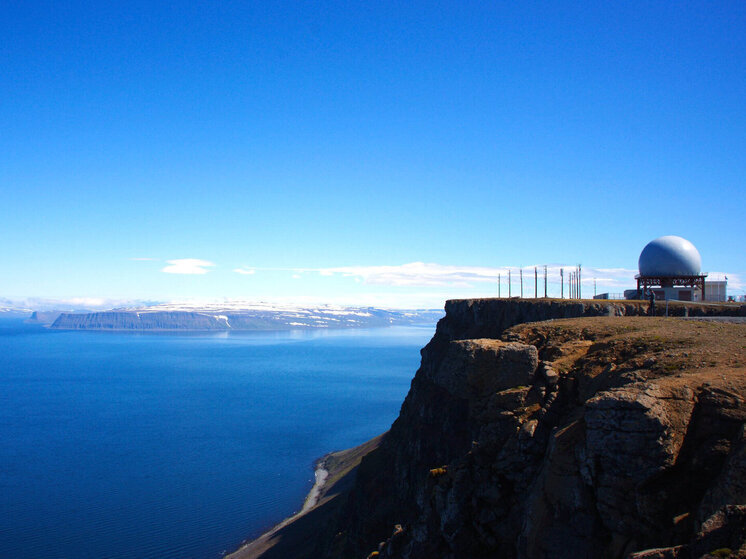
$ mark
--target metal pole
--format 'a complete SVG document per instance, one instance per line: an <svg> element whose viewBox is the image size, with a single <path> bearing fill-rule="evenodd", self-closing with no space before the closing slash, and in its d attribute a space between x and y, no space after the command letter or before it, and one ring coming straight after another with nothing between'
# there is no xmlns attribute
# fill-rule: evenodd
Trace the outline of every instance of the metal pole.
<svg viewBox="0 0 746 559"><path fill-rule="evenodd" d="M581 265L578 265L578 299L582 299L582 272Z"/></svg>
<svg viewBox="0 0 746 559"><path fill-rule="evenodd" d="M520 297L523 298L523 278L522 269L521 267L519 271L520 279Z"/></svg>
<svg viewBox="0 0 746 559"><path fill-rule="evenodd" d="M537 268L535 265L535 298L538 298L538 277Z"/></svg>
<svg viewBox="0 0 746 559"><path fill-rule="evenodd" d="M547 267L545 264L543 269L544 273L544 298L547 298Z"/></svg>
<svg viewBox="0 0 746 559"><path fill-rule="evenodd" d="M562 268L560 269L561 289L561 298L564 299L564 269Z"/></svg>

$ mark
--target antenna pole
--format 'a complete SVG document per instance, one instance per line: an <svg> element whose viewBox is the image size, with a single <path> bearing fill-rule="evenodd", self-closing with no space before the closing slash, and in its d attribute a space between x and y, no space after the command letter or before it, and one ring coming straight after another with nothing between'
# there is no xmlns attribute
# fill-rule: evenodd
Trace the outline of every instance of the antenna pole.
<svg viewBox="0 0 746 559"><path fill-rule="evenodd" d="M571 273L571 278L572 284L571 288L572 294L572 298L575 299L577 298L577 271L575 271Z"/></svg>
<svg viewBox="0 0 746 559"><path fill-rule="evenodd" d="M545 264L543 268L544 276L544 298L547 298L547 267Z"/></svg>
<svg viewBox="0 0 746 559"><path fill-rule="evenodd" d="M520 282L520 297L523 298L523 281L522 266L519 270Z"/></svg>

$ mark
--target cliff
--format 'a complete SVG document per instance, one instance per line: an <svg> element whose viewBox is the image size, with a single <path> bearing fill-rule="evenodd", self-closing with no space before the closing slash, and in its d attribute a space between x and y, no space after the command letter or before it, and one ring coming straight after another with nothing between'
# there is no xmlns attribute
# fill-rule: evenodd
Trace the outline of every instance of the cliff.
<svg viewBox="0 0 746 559"><path fill-rule="evenodd" d="M188 311L182 310L116 310L86 313L60 313L51 325L51 329L92 330L184 330L217 331L237 330L241 331L328 328L365 328L398 325L432 324L443 314L439 311L417 310L394 310L370 308L331 309L322 307L272 310L241 310L210 309Z"/></svg>
<svg viewBox="0 0 746 559"><path fill-rule="evenodd" d="M146 312L126 311L103 311L88 313L62 313L51 325L51 329L108 330L227 330L226 321L216 316L195 312L173 311Z"/></svg>
<svg viewBox="0 0 746 559"><path fill-rule="evenodd" d="M509 558L675 558L702 557L717 549L721 556L746 557L746 325L702 321L628 316L642 313L647 306L616 303L509 300L451 300L433 338L422 351L422 361L397 419L376 448L362 459L350 489L339 493L332 507L313 510L317 520L315 534L303 557L454 558L502 557ZM743 307L678 307L689 314L743 313ZM278 557L271 548L247 557Z"/></svg>

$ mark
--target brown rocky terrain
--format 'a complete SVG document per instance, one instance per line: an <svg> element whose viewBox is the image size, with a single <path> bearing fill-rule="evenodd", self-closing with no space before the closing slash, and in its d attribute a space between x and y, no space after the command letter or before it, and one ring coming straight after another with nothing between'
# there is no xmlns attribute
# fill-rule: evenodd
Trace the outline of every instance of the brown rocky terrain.
<svg viewBox="0 0 746 559"><path fill-rule="evenodd" d="M302 557L457 558L503 557L508 558L634 558L745 557L746 549L746 325L628 315L642 314L642 305L630 311L618 305L581 302L574 307L550 301L477 300L449 301L434 337L422 351L422 361L396 423L345 477L350 485L316 508L313 534L306 533ZM277 557L270 548L246 557ZM548 319L574 315L583 317L525 323L526 319Z"/></svg>

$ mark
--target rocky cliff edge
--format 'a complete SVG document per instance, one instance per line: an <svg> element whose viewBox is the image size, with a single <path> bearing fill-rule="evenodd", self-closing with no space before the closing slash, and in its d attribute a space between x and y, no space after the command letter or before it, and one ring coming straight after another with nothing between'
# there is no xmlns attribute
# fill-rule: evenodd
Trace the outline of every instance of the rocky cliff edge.
<svg viewBox="0 0 746 559"><path fill-rule="evenodd" d="M475 300L450 302L432 340L422 351L422 360L397 420L378 446L362 459L351 487L338 497L333 514L321 515L308 557L449 558L670 558L746 556L746 325L674 319L620 316L641 313L618 305L578 302Z"/></svg>

